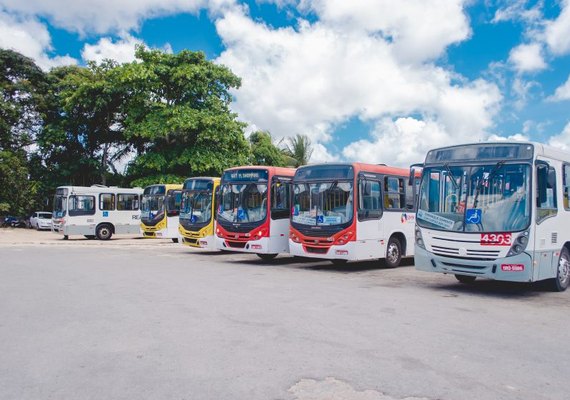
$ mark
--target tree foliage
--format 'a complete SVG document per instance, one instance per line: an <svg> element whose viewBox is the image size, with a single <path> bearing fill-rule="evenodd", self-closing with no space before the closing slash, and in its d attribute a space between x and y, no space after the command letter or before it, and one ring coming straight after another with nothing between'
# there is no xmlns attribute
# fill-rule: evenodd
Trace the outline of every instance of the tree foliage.
<svg viewBox="0 0 570 400"><path fill-rule="evenodd" d="M262 131L252 132L249 138L251 144L252 158L253 164L257 165L278 166L287 166L287 161L286 157L280 149L273 143L271 135L267 132Z"/></svg>
<svg viewBox="0 0 570 400"><path fill-rule="evenodd" d="M189 176L204 175L219 175L226 168L245 163L249 156L249 148L243 134L245 124L237 120L237 115L229 110L231 98L229 91L240 86L240 79L227 68L207 61L203 52L182 51L177 54L168 54L158 50L148 50L140 46L135 53L140 61L121 66L121 84L131 88L131 96L129 100L126 136L136 146L137 156L128 171L136 183L164 181L166 177L179 181Z"/></svg>
<svg viewBox="0 0 570 400"><path fill-rule="evenodd" d="M297 167L308 164L312 155L313 151L311 141L309 137L305 135L298 134L294 137L288 138L285 144L284 152L289 158L291 166Z"/></svg>

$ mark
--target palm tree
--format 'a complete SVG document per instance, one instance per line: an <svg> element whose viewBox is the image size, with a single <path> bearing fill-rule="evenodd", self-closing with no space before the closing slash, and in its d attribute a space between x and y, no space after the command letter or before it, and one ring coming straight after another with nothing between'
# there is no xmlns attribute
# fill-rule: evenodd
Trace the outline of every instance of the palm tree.
<svg viewBox="0 0 570 400"><path fill-rule="evenodd" d="M289 159L291 166L297 167L308 164L310 160L313 150L311 143L311 141L307 135L298 134L294 137L289 137L286 142L284 146L283 152Z"/></svg>

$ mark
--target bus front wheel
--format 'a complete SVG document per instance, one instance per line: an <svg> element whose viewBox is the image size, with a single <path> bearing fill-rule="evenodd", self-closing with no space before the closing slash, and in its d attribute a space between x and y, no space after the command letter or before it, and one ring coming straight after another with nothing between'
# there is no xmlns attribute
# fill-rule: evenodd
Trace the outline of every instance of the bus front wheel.
<svg viewBox="0 0 570 400"><path fill-rule="evenodd" d="M551 287L553 291L561 292L566 290L570 283L570 253L566 247L561 250L561 252L557 268L557 277L551 280Z"/></svg>
<svg viewBox="0 0 570 400"><path fill-rule="evenodd" d="M96 231L96 235L99 240L109 240L112 236L112 229L110 225L106 224L102 224L97 227Z"/></svg>
<svg viewBox="0 0 570 400"><path fill-rule="evenodd" d="M455 278L460 282L464 284L470 284L474 282L475 282L476 278L475 276L471 276L455 274Z"/></svg>
<svg viewBox="0 0 570 400"><path fill-rule="evenodd" d="M391 237L388 243L385 260L387 268L394 268L399 266L402 258L401 245L400 241L395 237Z"/></svg>
<svg viewBox="0 0 570 400"><path fill-rule="evenodd" d="M258 257L265 261L269 261L274 259L279 254L268 254L256 253Z"/></svg>

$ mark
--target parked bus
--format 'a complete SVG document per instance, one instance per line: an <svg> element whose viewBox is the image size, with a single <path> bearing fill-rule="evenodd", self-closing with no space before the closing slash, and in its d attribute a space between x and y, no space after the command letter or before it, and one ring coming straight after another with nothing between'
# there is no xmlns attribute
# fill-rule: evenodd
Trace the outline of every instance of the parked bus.
<svg viewBox="0 0 570 400"><path fill-rule="evenodd" d="M52 217L52 231L63 235L64 240L71 235L82 235L89 239L97 238L101 240L109 240L113 234L139 234L140 214L139 205L142 188L128 188L108 187L100 185L95 185L90 187L70 186L57 187L54 199L54 207Z"/></svg>
<svg viewBox="0 0 570 400"><path fill-rule="evenodd" d="M170 238L174 242L178 242L178 229L180 208L182 193L182 184L156 184L146 187L144 190L141 202L141 222L140 226L143 236L149 238Z"/></svg>
<svg viewBox="0 0 570 400"><path fill-rule="evenodd" d="M570 207L569 203L570 185L570 155L537 143L501 142L469 144L431 150L427 155L423 167L417 217L415 261L417 270L453 274L460 282L469 283L480 277L504 281L529 282L549 280L553 290L564 291L570 282Z"/></svg>
<svg viewBox="0 0 570 400"><path fill-rule="evenodd" d="M409 173L407 169L359 163L348 164L322 164L305 166L297 169L293 182L293 206L289 243L291 255L327 259L339 264L349 261L356 261L374 259L385 259L386 266L395 267L400 264L402 257L413 256L413 244L415 217L413 187L408 185Z"/></svg>
<svg viewBox="0 0 570 400"><path fill-rule="evenodd" d="M214 177L198 177L196 178L190 178L185 181L183 186L179 225L179 231L183 244L193 247L211 250L217 250L214 232L215 227L216 199L220 184L220 178Z"/></svg>
<svg viewBox="0 0 570 400"><path fill-rule="evenodd" d="M288 244L289 218L291 210L290 203L290 188L295 169L289 168L251 166L232 168L224 171L221 182L220 193L220 202L218 210L216 232L218 249L254 253L264 260L272 259L282 252L288 252L289 248Z"/></svg>

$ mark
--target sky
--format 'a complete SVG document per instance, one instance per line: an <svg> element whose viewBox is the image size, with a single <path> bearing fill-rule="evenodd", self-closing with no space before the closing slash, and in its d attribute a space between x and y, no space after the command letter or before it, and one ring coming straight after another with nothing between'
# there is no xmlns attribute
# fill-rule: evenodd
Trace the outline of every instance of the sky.
<svg viewBox="0 0 570 400"><path fill-rule="evenodd" d="M248 126L247 131L264 130L271 133L275 141L300 134L309 135L314 147L312 162L357 161L403 166L423 161L428 149L452 144L509 139L538 141L570 151L570 0L247 0L0 0L0 47L14 49L32 58L45 70L62 65L78 64L110 58L122 62L133 62L136 43L174 53L185 49L204 52L209 60L227 66L242 79L242 86L233 92L232 108Z"/></svg>

